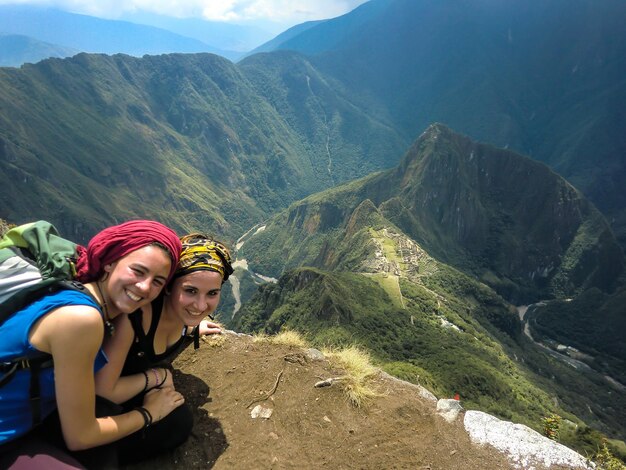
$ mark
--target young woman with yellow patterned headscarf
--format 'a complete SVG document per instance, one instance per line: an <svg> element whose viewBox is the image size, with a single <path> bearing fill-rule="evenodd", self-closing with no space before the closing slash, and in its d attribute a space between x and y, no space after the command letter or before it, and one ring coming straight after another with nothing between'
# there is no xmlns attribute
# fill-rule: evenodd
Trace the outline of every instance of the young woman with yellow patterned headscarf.
<svg viewBox="0 0 626 470"><path fill-rule="evenodd" d="M104 346L110 362L95 376L98 395L132 410L145 394L156 387L175 387L169 368L172 360L195 338L201 335L221 333L219 325L208 320L217 308L220 298L222 285L233 272L230 253L224 244L206 235L195 233L181 237L183 249L172 279L162 294L148 306L118 320L115 325L116 333ZM170 450L183 443L191 432L193 422L191 409L184 404L143 433L143 438L119 450L127 463L145 458L145 454L154 454L156 444L160 451Z"/></svg>

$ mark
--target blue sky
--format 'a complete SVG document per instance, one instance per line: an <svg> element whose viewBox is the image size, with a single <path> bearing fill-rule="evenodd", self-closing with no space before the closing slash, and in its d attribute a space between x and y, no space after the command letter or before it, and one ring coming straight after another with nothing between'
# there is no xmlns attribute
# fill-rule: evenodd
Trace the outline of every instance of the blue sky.
<svg viewBox="0 0 626 470"><path fill-rule="evenodd" d="M31 4L56 7L67 11L112 19L122 19L127 15L142 13L151 13L182 18L193 18L241 24L270 23L283 27L289 27L306 21L331 18L347 13L367 0L0 0L0 4Z"/></svg>

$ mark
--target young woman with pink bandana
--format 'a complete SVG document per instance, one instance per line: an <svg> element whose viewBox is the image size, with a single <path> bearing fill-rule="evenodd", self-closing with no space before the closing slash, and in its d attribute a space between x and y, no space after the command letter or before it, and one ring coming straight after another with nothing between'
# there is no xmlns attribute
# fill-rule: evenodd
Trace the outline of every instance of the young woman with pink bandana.
<svg viewBox="0 0 626 470"><path fill-rule="evenodd" d="M164 225L151 221L132 221L103 230L92 239L87 248L80 251L77 266L79 279L91 295L73 290L62 290L38 300L15 314L0 326L0 335L3 339L2 352L11 351L5 360L37 351L51 354L54 366L41 370L39 377L41 425L35 426L29 398L30 371L27 367L18 371L8 384L0 388L0 467L16 469L27 468L83 468L79 462L81 451L117 441L157 422L185 402L184 398L170 386L156 389L145 395L142 405L123 414L97 417L94 373L108 361L101 347L113 321L151 303L172 277L178 262L181 245L175 233ZM59 436L50 431L56 423L60 429Z"/></svg>

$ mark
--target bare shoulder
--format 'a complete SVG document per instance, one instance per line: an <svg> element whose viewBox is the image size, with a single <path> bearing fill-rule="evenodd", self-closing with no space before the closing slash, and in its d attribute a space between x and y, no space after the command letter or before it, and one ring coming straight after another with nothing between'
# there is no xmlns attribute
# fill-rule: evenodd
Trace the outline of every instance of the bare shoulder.
<svg viewBox="0 0 626 470"><path fill-rule="evenodd" d="M30 341L36 348L45 352L50 352L57 347L64 344L75 344L79 342L96 346L102 342L104 331L103 322L101 314L96 308L85 305L72 305L57 308L46 315L35 324L30 335Z"/></svg>
<svg viewBox="0 0 626 470"><path fill-rule="evenodd" d="M52 312L53 314L48 316L54 321L64 328L76 331L87 328L88 329L92 329L96 327L101 330L103 323L102 316L99 310L93 307L85 305L72 305L61 307Z"/></svg>

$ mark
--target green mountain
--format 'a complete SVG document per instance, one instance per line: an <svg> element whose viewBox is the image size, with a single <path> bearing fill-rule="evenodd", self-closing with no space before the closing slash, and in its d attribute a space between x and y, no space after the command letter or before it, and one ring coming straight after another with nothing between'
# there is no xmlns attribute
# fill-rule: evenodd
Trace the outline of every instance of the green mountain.
<svg viewBox="0 0 626 470"><path fill-rule="evenodd" d="M53 221L65 235L84 240L108 223L132 217L155 217L181 230L204 229L232 239L272 211L306 195L358 175L375 167L364 159L368 146L396 153L398 140L392 129L343 98L340 86L335 88L300 57L285 58L271 73L258 70L265 65L250 63L240 68L221 57L208 54L149 56L140 59L122 55L110 56L81 54L67 60L52 59L18 69L0 68L0 103L1 217L19 223L41 217ZM294 86L285 103L278 103L282 79ZM361 140L356 128L369 129L372 138ZM290 106L291 114L284 118L280 113Z"/></svg>
<svg viewBox="0 0 626 470"><path fill-rule="evenodd" d="M604 218L578 191L544 165L509 151L474 142L468 138L454 133L442 125L432 125L413 145L396 168L310 197L293 205L268 223L267 228L242 249L254 271L276 276L283 270L302 265L340 267L323 240L329 234L346 230L356 210L366 202L439 260L456 267L488 284L510 300L520 303L546 298L572 296L593 286L607 292L614 288L624 265L624 256Z"/></svg>
<svg viewBox="0 0 626 470"><path fill-rule="evenodd" d="M593 358L593 367L608 374L622 384L626 383L626 345L622 334L626 329L626 316L623 311L626 300L626 282L622 281L621 287L611 294L604 293L598 289L591 289L572 299L557 299L538 306L532 313L530 320L535 336L545 341L569 346L571 348L568 352L574 357L580 356L581 350L585 359ZM621 391L626 391L622 386Z"/></svg>
<svg viewBox="0 0 626 470"><path fill-rule="evenodd" d="M472 406L536 427L549 410L589 423L611 434L624 437L623 417L615 400L613 384L602 375L622 379L618 369L624 362L623 351L601 348L591 351L586 341L577 345L595 356L576 370L554 359L523 334L515 305L535 299L577 296L571 305L595 291L610 299L624 267L624 256L602 215L571 186L544 165L502 149L474 142L440 125L433 125L415 142L398 167L303 199L271 219L263 230L246 239L237 256L248 261L251 271L279 277L279 282L267 284L232 317L231 324L239 330L275 332L286 327L307 333L315 344L346 344L355 342L372 351L385 369L403 378L425 384L442 397L460 393ZM623 309L614 305L615 326L623 319ZM556 339L572 344L566 334Z"/></svg>
<svg viewBox="0 0 626 470"><path fill-rule="evenodd" d="M392 126L387 116L377 110L364 113L363 104L367 97L357 96L343 84L320 72L303 55L287 52L279 52L270 54L257 54L240 62L237 67L250 81L259 95L263 96L296 133L302 141L318 182L318 187L331 187L341 182L359 177L388 166L404 149L403 138Z"/></svg>
<svg viewBox="0 0 626 470"><path fill-rule="evenodd" d="M274 44L275 49L298 51L307 55L319 70L336 78L357 95L374 97L378 107L386 110L395 128L410 140L432 122L441 122L476 139L511 149L548 164L582 191L610 220L622 246L626 246L626 197L620 187L626 179L626 115L623 110L626 99L626 6L622 1L570 0L514 2L468 2L457 0L371 0L346 15L322 23Z"/></svg>

